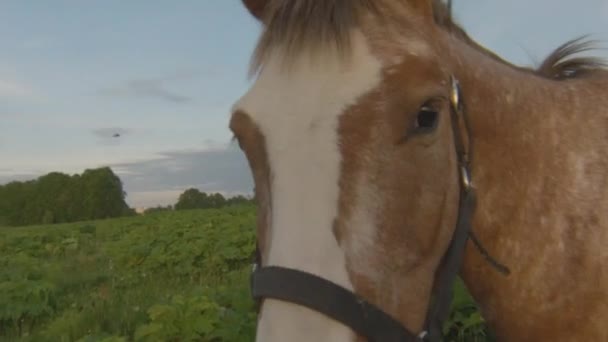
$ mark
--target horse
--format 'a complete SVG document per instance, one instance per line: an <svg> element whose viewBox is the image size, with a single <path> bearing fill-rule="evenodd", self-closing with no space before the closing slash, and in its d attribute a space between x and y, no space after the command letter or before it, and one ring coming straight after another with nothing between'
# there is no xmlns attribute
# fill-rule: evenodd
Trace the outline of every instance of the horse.
<svg viewBox="0 0 608 342"><path fill-rule="evenodd" d="M537 67L515 66L473 40L452 17L449 4L431 0L242 0L244 9L260 23L261 33L251 59L252 86L233 104L228 125L247 160L254 181L257 206L257 259L251 282L258 307L256 341L272 342L287 341L411 341L438 340L455 275L460 275L479 307L487 325L499 341L608 341L608 157L608 72L601 58L578 55L594 46L586 36L564 42Z"/></svg>

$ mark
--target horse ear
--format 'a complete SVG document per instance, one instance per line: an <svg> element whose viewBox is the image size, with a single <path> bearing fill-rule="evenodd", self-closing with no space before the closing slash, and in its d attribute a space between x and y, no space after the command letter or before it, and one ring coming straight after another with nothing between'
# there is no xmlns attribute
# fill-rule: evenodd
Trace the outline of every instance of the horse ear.
<svg viewBox="0 0 608 342"><path fill-rule="evenodd" d="M269 0L242 0L243 3L248 10L253 16L259 20L262 20L264 13L268 3L269 3Z"/></svg>

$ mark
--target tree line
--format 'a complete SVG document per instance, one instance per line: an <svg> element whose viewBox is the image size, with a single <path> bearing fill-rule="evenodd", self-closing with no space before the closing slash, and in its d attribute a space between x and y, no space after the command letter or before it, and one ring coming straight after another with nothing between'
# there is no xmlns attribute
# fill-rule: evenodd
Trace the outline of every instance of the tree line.
<svg viewBox="0 0 608 342"><path fill-rule="evenodd" d="M160 206L146 209L144 212L145 214L154 212L170 210L182 210L201 209L220 208L233 205L248 204L253 203L254 199L239 195L227 198L219 193L210 193L202 192L198 189L194 188L189 188L180 195L177 202L174 206Z"/></svg>
<svg viewBox="0 0 608 342"><path fill-rule="evenodd" d="M108 167L101 168L85 170L81 175L77 174L71 176L57 172L52 172L33 180L22 182L16 181L0 186L0 225L19 226L37 224L43 224L60 223L116 217L135 214L125 201L125 194L120 178Z"/></svg>
<svg viewBox="0 0 608 342"><path fill-rule="evenodd" d="M0 186L0 226L19 226L41 224L63 223L135 215L135 211L129 207L125 200L126 195L120 178L108 167L86 170L81 174L69 175L57 172L52 172L33 180L23 182L15 181ZM218 193L208 194L197 189L189 188L180 195L176 204L172 206L149 208L144 213L167 210L179 210L217 208L238 204L252 203L254 199L238 196L227 198Z"/></svg>

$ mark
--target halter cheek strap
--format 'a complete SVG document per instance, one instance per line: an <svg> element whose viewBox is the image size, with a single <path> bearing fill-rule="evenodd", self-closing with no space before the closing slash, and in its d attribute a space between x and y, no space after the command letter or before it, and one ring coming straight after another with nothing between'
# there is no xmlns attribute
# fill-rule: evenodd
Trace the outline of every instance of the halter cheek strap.
<svg viewBox="0 0 608 342"><path fill-rule="evenodd" d="M457 156L460 191L458 217L453 237L436 273L435 284L425 322L425 329L419 333L413 333L405 327L396 319L377 307L361 298L351 291L318 276L302 271L275 266L261 267L259 249L256 249L256 260L251 278L251 291L259 306L262 299L269 298L285 301L304 306L321 313L349 327L371 342L441 341L443 323L448 317L453 294L453 286L459 273L467 241L471 237L475 245L497 270L504 274L509 274L509 269L490 258L470 229L475 205L475 192L471 180L469 155L472 146L469 140L465 146L461 133L461 120L465 134L470 140L469 127L461 98L461 90L458 81L452 76L450 97L451 107L451 122L453 130L454 144Z"/></svg>

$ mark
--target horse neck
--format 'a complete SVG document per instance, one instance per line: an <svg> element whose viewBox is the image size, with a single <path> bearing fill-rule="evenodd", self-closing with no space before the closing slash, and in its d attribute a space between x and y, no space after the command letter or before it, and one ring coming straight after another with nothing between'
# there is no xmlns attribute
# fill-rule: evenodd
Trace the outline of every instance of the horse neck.
<svg viewBox="0 0 608 342"><path fill-rule="evenodd" d="M601 263L608 260L590 255L595 249L588 243L583 249L582 240L595 238L608 243L608 233L595 231L589 227L606 217L598 211L607 209L605 197L592 205L581 204L579 196L590 196L591 180L585 180L576 167L587 153L598 153L592 142L599 143L599 130L592 127L599 107L608 105L607 99L603 104L590 104L577 99L585 92L591 100L591 88L586 80L573 80L567 84L543 78L493 59L461 42L453 42L453 51L458 54L455 74L461 82L466 109L470 121L474 147L472 174L477 193L477 206L472 228L491 255L511 269L512 273L507 278L491 267L470 243L467 248L462 275L470 291L479 304L492 330L506 340L550 340L551 330L565 334L555 326L571 326L575 318L563 313L573 306L582 306L575 300L585 300L591 291L578 284L578 277L589 278L595 287L608 285L606 274L589 277L594 272L601 274ZM605 167L607 160L605 148L597 162ZM598 175L594 181L606 181L606 172L596 171ZM592 81L608 87L608 78ZM598 139L587 138L583 141L580 136L597 134ZM608 116L600 116L605 129ZM585 162L593 159L589 154Z"/></svg>

